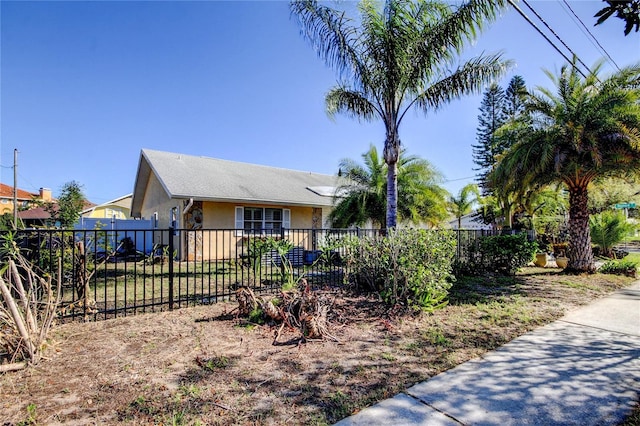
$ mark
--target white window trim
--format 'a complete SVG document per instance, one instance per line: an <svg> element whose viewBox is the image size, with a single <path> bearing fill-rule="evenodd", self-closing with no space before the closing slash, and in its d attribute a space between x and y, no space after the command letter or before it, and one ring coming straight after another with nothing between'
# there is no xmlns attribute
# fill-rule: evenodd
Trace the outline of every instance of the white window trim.
<svg viewBox="0 0 640 426"><path fill-rule="evenodd" d="M236 236L255 235L259 235L255 233L244 233L244 212L245 206L235 206L235 222ZM282 208L282 227L284 230L285 235L288 235L291 224L291 210L289 209ZM265 216L263 213L263 224L264 226ZM267 235L264 232L260 235ZM265 207L255 207L260 208L265 209Z"/></svg>

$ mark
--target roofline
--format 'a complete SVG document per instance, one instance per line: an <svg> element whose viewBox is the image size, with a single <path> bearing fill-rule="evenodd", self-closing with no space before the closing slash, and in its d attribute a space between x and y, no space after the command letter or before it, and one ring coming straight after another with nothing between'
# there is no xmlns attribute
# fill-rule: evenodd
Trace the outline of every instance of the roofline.
<svg viewBox="0 0 640 426"><path fill-rule="evenodd" d="M277 205L286 206L309 207L316 207L320 208L325 207L333 207L332 201L328 204L320 204L316 203L312 204L288 200L259 199L252 198L250 199L234 198L212 197L197 197L180 194L179 195L175 195L170 199L177 200L186 200L193 199L194 201L213 202L236 203L236 204L249 203L254 204Z"/></svg>
<svg viewBox="0 0 640 426"><path fill-rule="evenodd" d="M128 197L132 197L134 193L129 193L129 194L122 196L104 203L99 204L84 210L80 212L83 213L87 213L91 211L93 211L98 207L106 206L106 205L118 203L116 202L123 200Z"/></svg>

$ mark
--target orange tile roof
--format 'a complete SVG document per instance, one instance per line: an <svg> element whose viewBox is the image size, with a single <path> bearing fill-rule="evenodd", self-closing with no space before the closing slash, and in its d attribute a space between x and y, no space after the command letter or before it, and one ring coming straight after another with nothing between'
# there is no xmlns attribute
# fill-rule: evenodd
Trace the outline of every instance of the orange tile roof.
<svg viewBox="0 0 640 426"><path fill-rule="evenodd" d="M0 183L0 198L13 198L13 187L5 184ZM35 197L38 198L40 193L32 193L18 188L17 193L17 198L21 200L30 200Z"/></svg>

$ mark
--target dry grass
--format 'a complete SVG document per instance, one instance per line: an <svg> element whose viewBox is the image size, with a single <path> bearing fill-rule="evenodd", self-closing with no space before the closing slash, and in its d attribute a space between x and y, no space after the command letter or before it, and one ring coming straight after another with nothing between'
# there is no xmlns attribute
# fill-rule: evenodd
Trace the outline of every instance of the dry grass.
<svg viewBox="0 0 640 426"><path fill-rule="evenodd" d="M588 303L631 282L630 278L604 275L568 276L530 267L516 278L466 279L454 286L449 306L432 314L408 315L396 310L387 310L375 299L344 293L328 294L335 299L329 319L331 331L340 341L301 341L297 331L284 331L277 346L272 345L276 327L248 324L234 315L235 304L219 304L85 324L65 324L54 330L54 336L45 354L49 359L32 369L0 376L0 413L8 424L112 424L161 424L255 425L286 424L322 425L332 423L414 384L497 347L530 330L555 320L574 307Z"/></svg>

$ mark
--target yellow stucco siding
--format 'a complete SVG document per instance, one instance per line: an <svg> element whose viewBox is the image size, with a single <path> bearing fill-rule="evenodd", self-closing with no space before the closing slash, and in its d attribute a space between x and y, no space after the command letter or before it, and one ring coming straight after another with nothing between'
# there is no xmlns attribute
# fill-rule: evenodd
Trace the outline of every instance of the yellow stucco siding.
<svg viewBox="0 0 640 426"><path fill-rule="evenodd" d="M290 210L291 229L311 229L312 223L313 207L284 206L264 204L211 202L202 202L202 231L193 231L190 236L185 236L183 243L183 257L191 260L198 259L213 259L234 258L245 253L249 237L235 231L235 207L285 208ZM312 249L311 232L290 232L286 237L297 247L303 247L308 250Z"/></svg>
<svg viewBox="0 0 640 426"><path fill-rule="evenodd" d="M130 215L130 209L125 209L121 207L117 206L112 206L104 205L95 207L86 217L93 218L113 218L114 214L116 219L127 219Z"/></svg>
<svg viewBox="0 0 640 426"><path fill-rule="evenodd" d="M169 226L171 218L170 217L172 208L178 206L181 202L178 200L171 200L155 175L151 174L146 190L144 191L145 197L142 203L141 211L143 219L151 219L156 212L158 216L158 227L165 228Z"/></svg>

